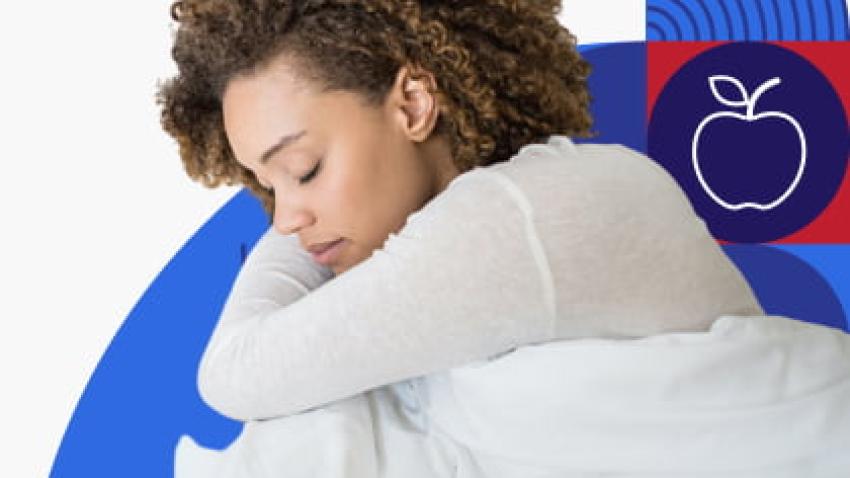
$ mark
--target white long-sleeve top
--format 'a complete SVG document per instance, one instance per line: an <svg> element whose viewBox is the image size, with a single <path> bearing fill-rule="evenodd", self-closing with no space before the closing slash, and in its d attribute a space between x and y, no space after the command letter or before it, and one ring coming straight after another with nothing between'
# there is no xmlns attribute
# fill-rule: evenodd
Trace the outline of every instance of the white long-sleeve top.
<svg viewBox="0 0 850 478"><path fill-rule="evenodd" d="M335 278L330 270L315 263L294 235L284 236L270 229L257 243L240 271L200 363L198 382L202 398L222 415L245 421L295 414L381 386L499 355L523 345L583 337L631 338L670 332L707 330L720 315L759 315L764 314L746 281L712 237L673 178L651 159L619 145L575 145L565 136L551 136L546 144L527 145L508 161L474 169L456 177L447 188L418 211L370 257Z"/></svg>

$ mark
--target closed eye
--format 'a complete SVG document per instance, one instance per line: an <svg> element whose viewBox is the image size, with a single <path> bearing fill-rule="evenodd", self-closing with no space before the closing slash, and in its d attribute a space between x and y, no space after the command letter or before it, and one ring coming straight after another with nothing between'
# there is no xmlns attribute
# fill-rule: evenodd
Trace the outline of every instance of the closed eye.
<svg viewBox="0 0 850 478"><path fill-rule="evenodd" d="M320 160L313 169L308 174L303 177L299 179L299 183L303 185L304 184L312 180L317 174L321 164L321 160Z"/></svg>

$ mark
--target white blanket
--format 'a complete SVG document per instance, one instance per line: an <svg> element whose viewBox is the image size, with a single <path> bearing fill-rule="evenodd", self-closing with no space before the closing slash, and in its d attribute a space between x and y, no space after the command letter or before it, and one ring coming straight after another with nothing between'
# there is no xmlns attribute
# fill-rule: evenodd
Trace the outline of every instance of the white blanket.
<svg viewBox="0 0 850 478"><path fill-rule="evenodd" d="M595 339L568 340L522 347L497 358L383 387L296 415L246 424L240 437L222 452L201 448L188 436L180 437L175 456L175 478L287 477L334 478L522 478L691 476L845 478L850 476L850 336L838 330L777 316L738 317L722 316L708 332L666 334L631 340Z"/></svg>

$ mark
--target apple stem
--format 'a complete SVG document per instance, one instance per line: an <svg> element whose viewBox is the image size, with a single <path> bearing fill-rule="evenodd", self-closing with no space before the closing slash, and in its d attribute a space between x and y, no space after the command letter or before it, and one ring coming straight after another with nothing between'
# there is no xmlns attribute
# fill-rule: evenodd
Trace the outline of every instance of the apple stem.
<svg viewBox="0 0 850 478"><path fill-rule="evenodd" d="M775 77L767 81L762 84L755 90L747 103L747 111L746 115L748 119L754 119L754 112L756 104L761 95L769 89L781 83L781 79L779 77Z"/></svg>

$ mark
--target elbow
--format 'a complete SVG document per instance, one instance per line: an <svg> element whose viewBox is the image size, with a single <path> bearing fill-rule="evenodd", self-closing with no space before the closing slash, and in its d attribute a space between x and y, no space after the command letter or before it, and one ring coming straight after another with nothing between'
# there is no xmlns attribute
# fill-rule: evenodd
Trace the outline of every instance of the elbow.
<svg viewBox="0 0 850 478"><path fill-rule="evenodd" d="M259 369L248 362L253 355L244 353L251 348L240 335L219 334L212 337L199 364L196 383L200 398L212 409L225 417L240 421L254 420L262 417L262 377L256 376Z"/></svg>
<svg viewBox="0 0 850 478"><path fill-rule="evenodd" d="M198 370L197 379L197 390L202 401L219 414L231 419L244 421L252 419L241 406L241 401L245 399L239 396L236 385L230 377L232 372L221 367L217 360L213 359L209 353L205 353Z"/></svg>
<svg viewBox="0 0 850 478"><path fill-rule="evenodd" d="M266 341L268 334L256 325L261 322L241 321L239 323L220 327L214 332L199 363L196 381L199 397L213 410L226 417L240 421L268 419L296 413L303 408L299 404L304 401L304 395L291 392L300 388L291 384L309 382L303 373L297 373L304 368L280 362L280 343Z"/></svg>
<svg viewBox="0 0 850 478"><path fill-rule="evenodd" d="M247 335L235 334L226 338L220 335L212 338L199 364L196 383L200 398L211 408L222 416L240 421L267 419L288 414L289 409L280 393L276 393L273 380L268 377L268 370L263 365L261 347Z"/></svg>

